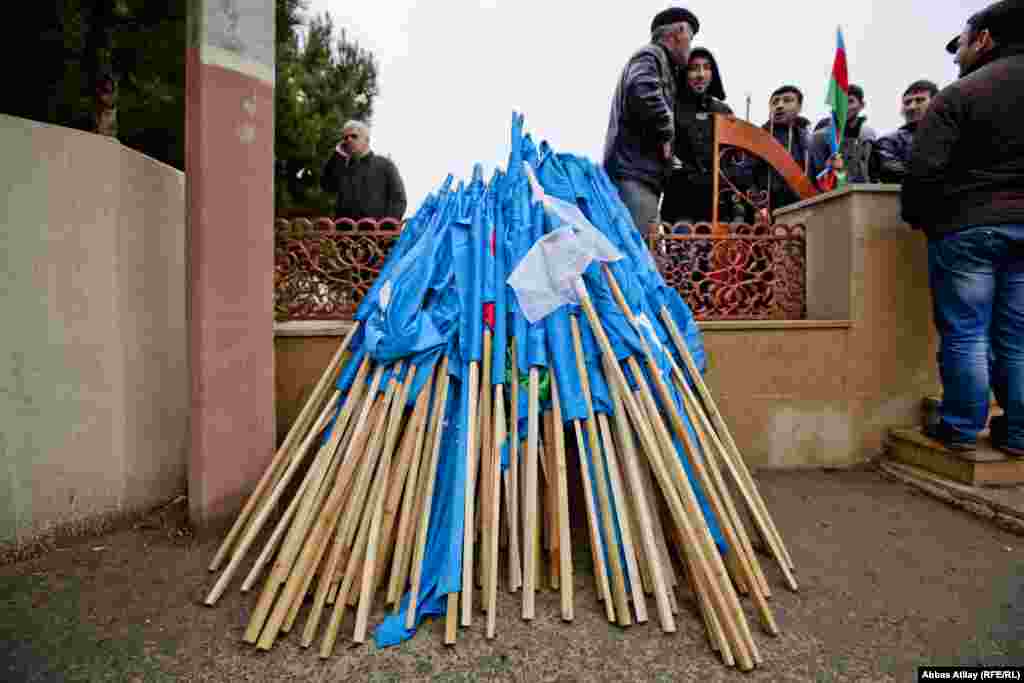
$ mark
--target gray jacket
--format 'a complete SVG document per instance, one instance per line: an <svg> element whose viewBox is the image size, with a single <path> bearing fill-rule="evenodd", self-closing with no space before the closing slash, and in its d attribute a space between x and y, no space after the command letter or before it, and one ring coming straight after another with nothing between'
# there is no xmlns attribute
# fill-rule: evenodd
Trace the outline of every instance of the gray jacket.
<svg viewBox="0 0 1024 683"><path fill-rule="evenodd" d="M669 167L661 152L664 143L673 141L675 130L673 109L676 97L676 66L665 48L657 44L648 44L636 52L630 59L623 70L612 101L604 150L604 167L611 178L627 178L644 182L660 193Z"/></svg>
<svg viewBox="0 0 1024 683"><path fill-rule="evenodd" d="M862 183L869 182L868 173L868 157L871 147L870 143L877 139L876 130L865 124L866 116L859 116L853 121L847 123L840 151L842 155L847 174L847 181L851 183ZM824 169L832 154L830 140L831 130L827 124L827 118L823 120L826 124L816 129L811 140L810 151L809 178L817 185L816 178Z"/></svg>

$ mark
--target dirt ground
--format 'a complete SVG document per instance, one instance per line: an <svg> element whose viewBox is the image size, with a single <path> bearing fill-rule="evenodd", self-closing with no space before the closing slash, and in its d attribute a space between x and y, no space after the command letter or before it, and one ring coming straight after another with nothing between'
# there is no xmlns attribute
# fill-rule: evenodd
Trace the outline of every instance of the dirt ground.
<svg viewBox="0 0 1024 683"><path fill-rule="evenodd" d="M0 568L0 679L7 681L606 681L911 681L919 664L1024 664L1024 539L918 493L872 470L762 473L760 487L797 567L800 592L789 592L769 558L761 557L773 592L771 603L782 634L773 639L760 631L748 601L744 601L765 663L749 675L725 667L712 653L691 603L682 604L677 634L663 635L655 620L625 629L608 624L595 598L588 550L582 544L576 555L576 621L570 625L560 622L557 593L545 591L538 596L536 621L527 623L518 618L520 596L501 592L497 640L484 639L482 615L460 632L455 648L442 645L443 622L427 623L409 643L383 650L341 642L333 658L324 662L296 642L303 620L268 653L258 653L240 639L257 595L229 591L214 609L200 604L214 577L205 571L219 540L196 541L184 526L182 504L163 509L128 529L62 547L36 559ZM351 616L347 616L342 631L351 634Z"/></svg>

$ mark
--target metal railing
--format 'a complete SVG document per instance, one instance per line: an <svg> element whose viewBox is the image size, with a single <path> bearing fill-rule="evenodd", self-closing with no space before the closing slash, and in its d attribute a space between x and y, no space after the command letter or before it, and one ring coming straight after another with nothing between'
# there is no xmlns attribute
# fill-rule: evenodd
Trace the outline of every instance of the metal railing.
<svg viewBox="0 0 1024 683"><path fill-rule="evenodd" d="M768 225L726 224L727 232L714 234L709 223L665 225L661 233L647 239L657 265L667 284L677 290L699 320L757 320L804 319L806 294L804 226L798 225ZM350 320L380 271L400 233L402 224L392 219L335 222L328 218L280 220L275 220L274 304L276 320Z"/></svg>

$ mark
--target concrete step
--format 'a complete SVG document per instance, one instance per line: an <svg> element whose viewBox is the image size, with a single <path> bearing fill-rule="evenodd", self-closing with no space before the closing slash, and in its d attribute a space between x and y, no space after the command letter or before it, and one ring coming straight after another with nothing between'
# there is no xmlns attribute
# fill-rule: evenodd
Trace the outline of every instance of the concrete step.
<svg viewBox="0 0 1024 683"><path fill-rule="evenodd" d="M922 399L921 408L921 425L924 426L937 420L937 414L938 408L941 402L941 396L928 396ZM989 420L993 417L1005 414L993 397L990 403Z"/></svg>
<svg viewBox="0 0 1024 683"><path fill-rule="evenodd" d="M918 467L903 464L890 459L878 462L879 469L887 475L942 501L960 508L983 519L990 520L1005 530L1024 536L1024 486L989 487L978 487L966 485L932 473Z"/></svg>
<svg viewBox="0 0 1024 683"><path fill-rule="evenodd" d="M999 485L1004 486L1024 484L1024 459L1012 458L993 448L987 437L979 438L978 451L967 454L949 451L940 443L925 436L920 428L894 428L889 431L887 457L898 462L914 466L956 481L973 486Z"/></svg>

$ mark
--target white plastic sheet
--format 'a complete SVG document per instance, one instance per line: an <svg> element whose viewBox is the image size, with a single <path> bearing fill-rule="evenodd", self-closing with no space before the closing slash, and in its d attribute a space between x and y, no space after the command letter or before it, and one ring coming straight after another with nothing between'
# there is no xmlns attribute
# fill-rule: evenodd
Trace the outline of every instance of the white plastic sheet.
<svg viewBox="0 0 1024 683"><path fill-rule="evenodd" d="M540 202L551 219L562 226L538 240L509 276L507 283L514 289L521 311L532 325L564 305L579 303L575 288L575 282L593 261L610 262L621 259L622 255L602 233L596 229L575 205L545 194L528 163L524 162L534 201Z"/></svg>

